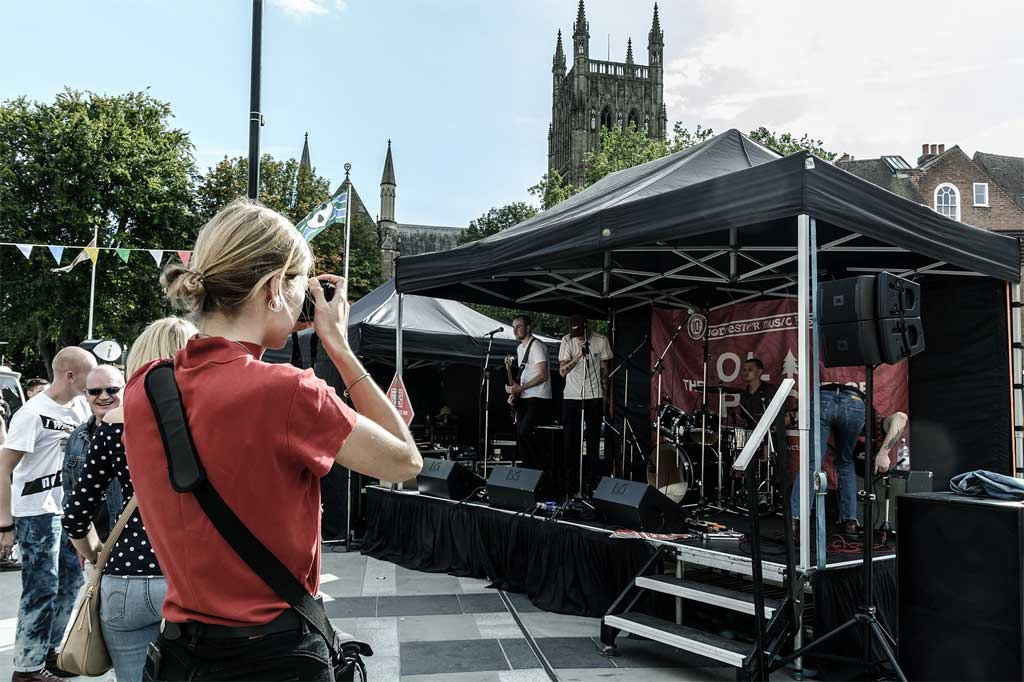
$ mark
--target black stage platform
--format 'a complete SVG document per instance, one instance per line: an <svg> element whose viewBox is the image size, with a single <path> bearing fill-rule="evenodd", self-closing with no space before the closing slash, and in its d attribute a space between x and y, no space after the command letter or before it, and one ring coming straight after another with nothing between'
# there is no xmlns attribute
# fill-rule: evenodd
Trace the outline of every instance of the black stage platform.
<svg viewBox="0 0 1024 682"><path fill-rule="evenodd" d="M491 580L499 589L526 594L534 605L546 611L593 617L603 616L609 606L640 570L655 546L648 540L611 538L611 528L593 520L550 520L492 508L480 503L450 501L423 496L413 491L395 491L382 487L369 487L367 497L367 530L362 553L411 569ZM854 614L862 585L861 557L849 546L850 553L829 551L827 569L808 571L813 594L815 631L826 632ZM750 574L749 543L691 540L671 543L685 560L738 574ZM874 593L882 621L890 631L896 631L896 576L893 550L879 550L874 573ZM781 518L762 519L765 580L781 582L784 571L783 545L772 537L781 535ZM721 513L706 517L745 532L747 520L737 514ZM857 652L857 634L851 630L851 636L831 649Z"/></svg>

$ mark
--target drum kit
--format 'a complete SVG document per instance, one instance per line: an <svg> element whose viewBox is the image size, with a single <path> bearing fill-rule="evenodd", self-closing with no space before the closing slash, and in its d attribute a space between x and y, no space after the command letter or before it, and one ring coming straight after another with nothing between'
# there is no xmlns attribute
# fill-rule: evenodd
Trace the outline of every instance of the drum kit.
<svg viewBox="0 0 1024 682"><path fill-rule="evenodd" d="M722 509L748 509L743 477L733 475L732 464L751 437L752 430L739 425L738 417L725 418L724 395L742 393L743 389L725 386L707 386L708 392L716 392L719 397L719 412L703 409L687 412L666 400L658 406L653 427L657 432L658 443L648 463L647 479L649 483L680 505ZM757 476L761 512L772 513L779 498L772 477L773 457L762 457L744 474Z"/></svg>

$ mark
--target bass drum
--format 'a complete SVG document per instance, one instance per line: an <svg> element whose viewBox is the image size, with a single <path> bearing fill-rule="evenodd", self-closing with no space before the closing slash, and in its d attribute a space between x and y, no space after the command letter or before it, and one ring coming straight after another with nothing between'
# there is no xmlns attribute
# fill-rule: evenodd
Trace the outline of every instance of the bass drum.
<svg viewBox="0 0 1024 682"><path fill-rule="evenodd" d="M662 440L660 447L659 467L655 467L655 459L658 451L652 451L648 460L647 475L648 483L656 488L675 502L680 504L698 501L689 499L695 496L697 492L694 488L693 467L686 450L671 440Z"/></svg>

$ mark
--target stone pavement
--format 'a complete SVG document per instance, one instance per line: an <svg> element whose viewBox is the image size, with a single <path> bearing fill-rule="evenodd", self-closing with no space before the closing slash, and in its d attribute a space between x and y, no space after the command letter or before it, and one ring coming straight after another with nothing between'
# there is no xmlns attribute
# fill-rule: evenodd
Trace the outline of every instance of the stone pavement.
<svg viewBox="0 0 1024 682"><path fill-rule="evenodd" d="M336 626L370 643L375 655L366 661L371 682L544 682L550 679L497 590L487 589L487 581L418 572L356 554L328 552L325 547L321 590L327 601L328 612ZM709 661L651 642L618 637L620 656L613 658L602 657L599 647L600 620L543 612L532 605L524 595L508 594L513 606L561 682L605 681L734 680L732 668L709 666ZM13 641L20 585L19 572L0 573L0 682L9 681L13 666Z"/></svg>

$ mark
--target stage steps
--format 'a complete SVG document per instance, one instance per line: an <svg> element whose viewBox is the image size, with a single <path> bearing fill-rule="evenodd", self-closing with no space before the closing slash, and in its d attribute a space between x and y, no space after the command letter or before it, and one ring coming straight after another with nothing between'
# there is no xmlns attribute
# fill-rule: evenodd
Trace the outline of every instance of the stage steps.
<svg viewBox="0 0 1024 682"><path fill-rule="evenodd" d="M703 565L699 557L688 556L685 560L666 545L659 545L648 563L609 609L602 622L601 639L606 655L615 656L615 639L621 631L645 638L731 666L736 670L737 679L755 679L758 663L753 636L745 641L702 629L697 621L687 623L687 616L696 612L685 604L701 604L703 612L719 610L753 618L756 610L752 584L749 576L725 573L720 568ZM783 588L764 586L763 601L765 621L765 661L770 661L792 634L792 605ZM640 611L637 606L643 595L665 595L679 599L675 622ZM681 577L662 574L661 569L663 560L670 560Z"/></svg>

